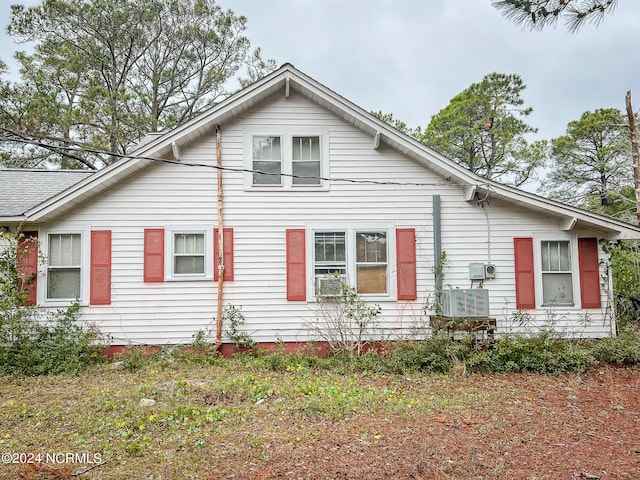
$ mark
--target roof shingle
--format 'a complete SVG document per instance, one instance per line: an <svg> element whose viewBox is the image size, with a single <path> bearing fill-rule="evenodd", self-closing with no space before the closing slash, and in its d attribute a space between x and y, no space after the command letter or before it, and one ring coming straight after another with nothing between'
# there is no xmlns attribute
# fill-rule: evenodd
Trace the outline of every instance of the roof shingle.
<svg viewBox="0 0 640 480"><path fill-rule="evenodd" d="M0 169L0 217L18 216L92 175L95 171L79 170L40 170L18 169Z"/></svg>

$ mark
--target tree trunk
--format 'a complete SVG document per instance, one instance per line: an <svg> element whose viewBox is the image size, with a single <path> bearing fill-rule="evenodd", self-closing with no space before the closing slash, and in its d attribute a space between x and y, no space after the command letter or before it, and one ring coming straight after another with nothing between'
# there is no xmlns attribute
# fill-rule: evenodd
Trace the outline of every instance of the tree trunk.
<svg viewBox="0 0 640 480"><path fill-rule="evenodd" d="M640 225L640 151L638 143L638 138L635 117L632 107L631 100L631 91L628 91L625 98L626 102L626 108L629 124L631 139L632 152L634 176L635 192L636 199L637 221Z"/></svg>

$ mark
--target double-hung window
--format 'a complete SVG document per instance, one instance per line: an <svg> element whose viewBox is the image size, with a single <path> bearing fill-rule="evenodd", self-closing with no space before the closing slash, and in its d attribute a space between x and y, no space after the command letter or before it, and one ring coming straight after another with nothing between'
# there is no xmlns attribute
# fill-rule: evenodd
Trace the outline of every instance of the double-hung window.
<svg viewBox="0 0 640 480"><path fill-rule="evenodd" d="M81 234L48 234L48 241L47 284L46 290L47 294L47 299L58 300L78 299L81 297L82 263L82 247Z"/></svg>
<svg viewBox="0 0 640 480"><path fill-rule="evenodd" d="M292 136L292 181L293 185L320 185L321 181L321 169L320 140L320 136Z"/></svg>
<svg viewBox="0 0 640 480"><path fill-rule="evenodd" d="M173 239L173 272L174 276L205 276L205 233L187 233L179 232L174 234Z"/></svg>
<svg viewBox="0 0 640 480"><path fill-rule="evenodd" d="M281 142L282 140L280 136L253 136L252 142L253 144L252 155L253 185L280 185L282 182L282 153Z"/></svg>
<svg viewBox="0 0 640 480"><path fill-rule="evenodd" d="M573 290L573 271L571 253L571 242L567 240L560 241L541 241L541 261L543 305L574 305Z"/></svg>
<svg viewBox="0 0 640 480"><path fill-rule="evenodd" d="M313 236L314 248L314 255L313 260L315 296L332 296L339 295L341 283L354 284L359 294L367 295L389 295L388 233L386 229L369 229L350 228L342 230L325 230L315 231Z"/></svg>
<svg viewBox="0 0 640 480"><path fill-rule="evenodd" d="M358 292L364 294L387 294L387 236L386 232L380 231L358 231L356 234L356 264L357 286Z"/></svg>
<svg viewBox="0 0 640 480"><path fill-rule="evenodd" d="M335 231L331 232L316 232L314 239L314 260L315 282L315 293L319 296L330 296L339 295L341 291L341 284L345 282L346 270L346 232Z"/></svg>
<svg viewBox="0 0 640 480"><path fill-rule="evenodd" d="M291 127L282 131L250 129L245 133L245 167L247 171L244 176L246 189L258 189L271 190L275 188L290 189L326 189L329 185L326 179L329 175L328 158L328 141L329 133L327 128Z"/></svg>

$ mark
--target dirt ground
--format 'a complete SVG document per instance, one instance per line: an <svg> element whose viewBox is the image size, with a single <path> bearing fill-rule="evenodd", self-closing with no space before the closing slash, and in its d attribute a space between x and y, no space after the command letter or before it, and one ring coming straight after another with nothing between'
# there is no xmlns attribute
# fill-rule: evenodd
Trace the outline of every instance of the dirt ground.
<svg viewBox="0 0 640 480"><path fill-rule="evenodd" d="M347 420L304 426L316 431L316 440L306 435L304 440L292 436L286 441L277 433L261 445L262 459L247 459L246 454L222 443L227 451L228 467L208 479L391 479L589 479L640 479L640 370L601 368L582 375L545 376L533 375L460 377L456 383L461 391L477 392L487 390L504 392L501 402L479 400L473 408L453 412L443 404L442 412L426 417L419 415L402 418L371 418L357 415ZM265 429L272 434L292 427L273 419ZM254 424L240 435L250 435L256 432Z"/></svg>
<svg viewBox="0 0 640 480"><path fill-rule="evenodd" d="M191 428L150 422L142 433L136 428L135 439L148 434L149 444L136 454L113 457L90 471L58 470L58 475L6 466L0 470L0 478L42 479L136 479L261 480L280 479L303 480L373 479L464 480L468 479L577 480L640 480L640 369L599 367L584 374L544 375L474 375L348 376L349 381L378 392L389 392L389 402L417 401L415 408L395 409L365 404L332 417L325 408L322 414L296 408L297 397L276 392L241 412L234 424L223 428L217 422L201 428L196 444ZM5 394L42 409L42 414L6 416L14 422L0 427L13 437L22 438L23 446L57 449L53 426L86 435L83 447L67 447L97 451L108 441L117 446L118 437L113 427L99 428L101 416L110 426L114 419L126 421L118 409L144 383L158 390L171 383L163 376L146 370L136 375L122 374L109 392L106 387L114 381L105 373L101 387L91 384L91 376L59 380L23 380L20 384L4 386ZM188 389L184 399L194 405L221 402ZM104 410L87 425L70 420L98 407ZM292 378L287 373L269 374L271 386ZM148 410L125 408L141 419L150 419ZM247 402L245 398L229 399L228 410ZM208 375L206 368L193 373L190 382ZM115 395L115 389L126 393L124 399ZM340 377L327 377L338 384ZM208 381L221 381L214 375ZM43 436L34 441L36 432ZM78 396L83 387L86 394Z"/></svg>

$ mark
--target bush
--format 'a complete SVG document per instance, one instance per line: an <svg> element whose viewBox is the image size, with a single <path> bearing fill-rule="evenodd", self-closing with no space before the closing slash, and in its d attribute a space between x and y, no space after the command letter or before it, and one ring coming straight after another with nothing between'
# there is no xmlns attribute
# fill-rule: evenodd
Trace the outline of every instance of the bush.
<svg viewBox="0 0 640 480"><path fill-rule="evenodd" d="M390 373L426 372L439 373L446 373L455 365L461 363L470 350L470 344L466 342L459 342L454 340L445 332L437 333L427 340L419 342L402 342L390 352L385 368Z"/></svg>
<svg viewBox="0 0 640 480"><path fill-rule="evenodd" d="M257 344L250 334L242 330L245 323L245 318L240 308L233 305L230 305L225 308L223 314L223 323L228 324L229 328L226 332L227 337L228 337L237 349L253 349Z"/></svg>
<svg viewBox="0 0 640 480"><path fill-rule="evenodd" d="M106 344L104 337L95 326L82 325L78 320L79 304L75 302L72 306L50 313L44 321L40 321L33 315L20 315L16 324L20 324L22 328L21 333L10 338L3 337L0 349L0 373L10 374L40 375L66 373L78 374L92 364L104 359L100 354Z"/></svg>
<svg viewBox="0 0 640 480"><path fill-rule="evenodd" d="M597 341L594 345L593 350L593 354L596 360L605 363L620 365L635 365L640 364L640 335L636 329L628 328L622 331L618 337L607 338Z"/></svg>
<svg viewBox="0 0 640 480"><path fill-rule="evenodd" d="M558 373L570 371L583 372L593 363L593 358L588 344L581 344L574 341L559 338L546 331L532 337L507 336L498 340L491 350L474 352L467 359L467 367L470 371L488 373L527 372L542 373Z"/></svg>
<svg viewBox="0 0 640 480"><path fill-rule="evenodd" d="M36 306L28 305L26 291L21 288L21 282L26 279L21 278L17 268L19 256L23 253L18 247L20 235L0 231L0 374L19 374L36 375L66 373L78 373L101 358L99 352L106 346L105 338L95 326L81 324L78 319L80 305L76 302L67 308L50 312L45 315Z"/></svg>

